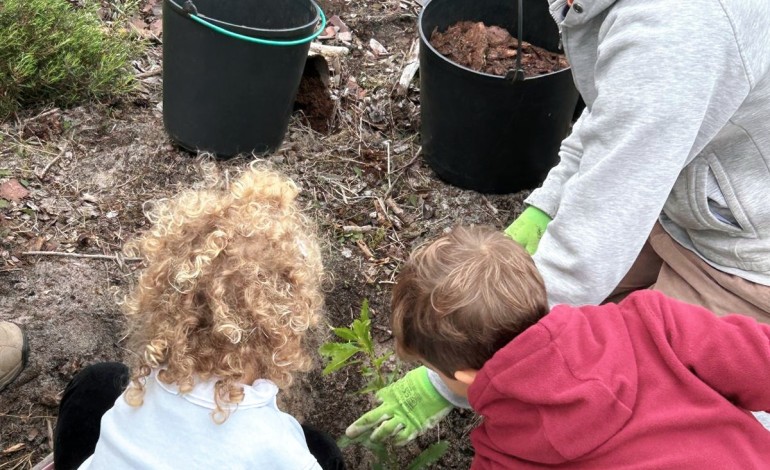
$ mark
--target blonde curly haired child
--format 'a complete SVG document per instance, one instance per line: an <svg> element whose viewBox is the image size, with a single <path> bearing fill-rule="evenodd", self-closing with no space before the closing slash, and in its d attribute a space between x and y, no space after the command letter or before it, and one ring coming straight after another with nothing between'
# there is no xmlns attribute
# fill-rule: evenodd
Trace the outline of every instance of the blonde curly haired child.
<svg viewBox="0 0 770 470"><path fill-rule="evenodd" d="M341 455L331 439L315 430L300 426L294 418L276 408L276 393L290 385L295 372L307 370L312 363L305 347L307 330L318 323L323 300L322 288L323 268L313 225L296 204L299 187L280 173L251 167L227 187L184 191L171 199L157 203L146 213L153 226L126 247L125 253L144 258L145 266L124 305L130 327L129 341L135 356L130 375L124 365L112 363L92 365L76 377L64 392L55 439L55 468L244 468L299 469L322 468L343 468ZM93 412L93 406L105 406L101 412Z"/></svg>

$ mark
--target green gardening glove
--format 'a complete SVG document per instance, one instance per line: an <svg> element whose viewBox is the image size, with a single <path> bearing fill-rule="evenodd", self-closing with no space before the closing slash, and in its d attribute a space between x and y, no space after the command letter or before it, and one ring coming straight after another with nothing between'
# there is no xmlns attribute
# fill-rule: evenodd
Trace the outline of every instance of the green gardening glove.
<svg viewBox="0 0 770 470"><path fill-rule="evenodd" d="M511 224L504 232L507 235L524 247L530 255L534 254L538 248L539 242L546 230L548 223L552 220L548 214L533 206L528 206Z"/></svg>
<svg viewBox="0 0 770 470"><path fill-rule="evenodd" d="M380 442L393 437L393 442L398 445L403 445L438 423L453 407L434 387L429 380L426 367L422 366L409 372L402 378L390 385L378 391L376 395L381 403L377 408L366 413L347 428L346 435L351 438L355 438L371 430L370 440Z"/></svg>

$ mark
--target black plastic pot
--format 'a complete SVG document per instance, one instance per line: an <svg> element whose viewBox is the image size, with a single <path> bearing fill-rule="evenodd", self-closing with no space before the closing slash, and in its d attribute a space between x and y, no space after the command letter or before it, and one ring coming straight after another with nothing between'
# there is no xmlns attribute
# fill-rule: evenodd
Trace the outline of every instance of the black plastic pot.
<svg viewBox="0 0 770 470"><path fill-rule="evenodd" d="M558 160L558 149L569 128L578 97L569 69L518 81L474 71L450 61L435 50L429 43L430 34L436 29L443 31L459 21L471 21L504 27L516 38L517 13L516 0L487 0L478 2L465 0L432 0L423 10L419 18L420 50L420 69L421 133L423 153L428 163L441 178L453 185L486 193L509 193L538 186ZM523 40L553 52L558 51L559 41L558 29L548 10L548 2L541 0L525 0L523 7Z"/></svg>
<svg viewBox="0 0 770 470"><path fill-rule="evenodd" d="M253 38L286 41L309 38L316 29L320 10L313 0L194 0L194 4L180 0L164 0L163 12L164 53L163 60L163 103L164 125L171 139L186 149L210 151L224 158L246 152L267 153L279 147L284 138L309 48L309 42L288 46L257 44L226 35L194 20L188 13L195 13L209 23L230 32Z"/></svg>

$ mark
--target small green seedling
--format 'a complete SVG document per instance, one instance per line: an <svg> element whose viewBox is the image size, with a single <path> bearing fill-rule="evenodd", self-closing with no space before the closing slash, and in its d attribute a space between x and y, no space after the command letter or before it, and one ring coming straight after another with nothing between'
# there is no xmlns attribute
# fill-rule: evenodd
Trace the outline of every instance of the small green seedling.
<svg viewBox="0 0 770 470"><path fill-rule="evenodd" d="M358 371L368 382L359 392L365 394L375 393L393 382L398 376L399 366L393 371L385 371L384 366L385 362L394 355L392 350L379 355L375 352L371 331L371 323L368 300L362 302L359 317L353 321L350 327L333 328L333 333L344 341L324 343L319 350L320 354L328 358L328 362L322 373L326 375L352 365L358 365ZM342 448L355 444L363 446L373 454L372 470L401 470L394 445L372 442L366 435L353 439L344 436L337 441ZM406 470L422 470L437 462L448 450L448 441L440 441L433 444L419 454L406 466Z"/></svg>
<svg viewBox="0 0 770 470"><path fill-rule="evenodd" d="M393 351L388 351L379 355L375 352L372 337L368 300L365 299L362 303L359 317L353 321L350 327L333 328L333 333L344 341L338 342L327 342L320 347L319 352L322 356L328 357L329 361L323 371L323 376L352 365L358 365L358 369L361 375L367 379L367 383L358 393L368 393L375 392L393 382L398 370L390 372L385 370L383 366L388 359L393 356Z"/></svg>

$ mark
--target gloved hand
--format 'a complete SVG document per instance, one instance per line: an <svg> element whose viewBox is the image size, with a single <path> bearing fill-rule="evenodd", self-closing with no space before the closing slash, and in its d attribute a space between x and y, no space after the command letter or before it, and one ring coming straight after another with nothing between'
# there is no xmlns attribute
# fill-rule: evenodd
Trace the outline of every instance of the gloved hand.
<svg viewBox="0 0 770 470"><path fill-rule="evenodd" d="M351 438L355 438L373 429L370 436L371 441L380 442L392 437L395 444L403 445L437 424L453 407L432 385L427 374L427 368L423 366L409 372L402 378L390 385L378 391L375 396L382 402L377 408L366 413L348 427L345 434Z"/></svg>
<svg viewBox="0 0 770 470"><path fill-rule="evenodd" d="M505 229L504 233L520 244L532 255L536 252L539 242L543 235L549 222L552 220L548 214L533 206L529 206Z"/></svg>

